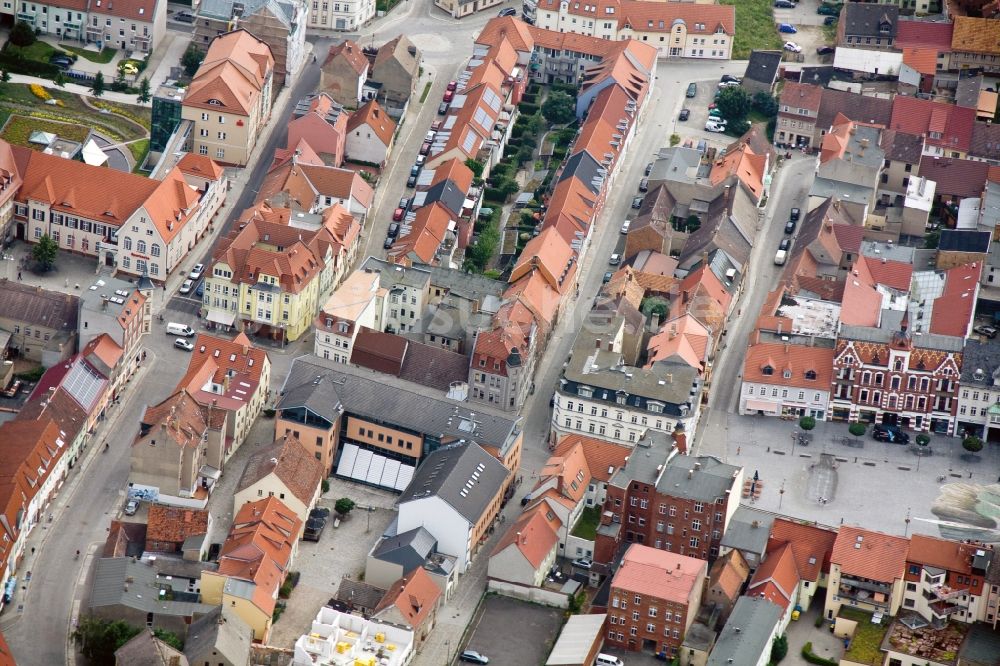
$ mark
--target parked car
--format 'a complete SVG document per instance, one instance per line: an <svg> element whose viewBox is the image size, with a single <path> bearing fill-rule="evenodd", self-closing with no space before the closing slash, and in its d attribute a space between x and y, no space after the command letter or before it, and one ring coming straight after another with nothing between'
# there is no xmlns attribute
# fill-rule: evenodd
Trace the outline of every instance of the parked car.
<svg viewBox="0 0 1000 666"><path fill-rule="evenodd" d="M625 220L622 225L621 228L620 233L623 234L627 234L629 230L630 225L630 221L629 220Z"/></svg>
<svg viewBox="0 0 1000 666"><path fill-rule="evenodd" d="M583 569L590 569L593 564L592 559L584 558L573 559L572 564L574 566Z"/></svg>
<svg viewBox="0 0 1000 666"><path fill-rule="evenodd" d="M791 239L787 238L783 238L779 244L779 250L788 250L791 245Z"/></svg>
<svg viewBox="0 0 1000 666"><path fill-rule="evenodd" d="M794 221L799 221L801 212L799 208L793 207L790 211L790 219Z"/></svg>
<svg viewBox="0 0 1000 666"><path fill-rule="evenodd" d="M465 650L460 654L459 659L464 662L484 665L489 663L489 659L480 653L472 650Z"/></svg>
<svg viewBox="0 0 1000 666"><path fill-rule="evenodd" d="M446 102L441 102L439 105L437 113L439 114L437 115L443 115L447 114L448 108L448 103Z"/></svg>
<svg viewBox="0 0 1000 666"><path fill-rule="evenodd" d="M383 245L383 249L387 249L391 248L394 244L395 243L395 239L389 236L387 236L384 240Z"/></svg>
<svg viewBox="0 0 1000 666"><path fill-rule="evenodd" d="M721 111L717 108L711 108L708 112L709 118L721 118L722 116Z"/></svg>
<svg viewBox="0 0 1000 666"><path fill-rule="evenodd" d="M610 256L609 261L609 265L616 266L620 264L621 260L621 255L615 253Z"/></svg>
<svg viewBox="0 0 1000 666"><path fill-rule="evenodd" d="M908 434L902 431L898 426L883 424L877 424L873 427L872 436L875 440L905 445L909 443L910 439Z"/></svg>
<svg viewBox="0 0 1000 666"><path fill-rule="evenodd" d="M821 46L817 47L816 51L818 55L822 55L833 54L835 51L835 47L829 46Z"/></svg>
<svg viewBox="0 0 1000 666"><path fill-rule="evenodd" d="M720 133L725 132L726 128L726 121L716 118L710 118L706 123L704 127L705 131Z"/></svg>
<svg viewBox="0 0 1000 666"><path fill-rule="evenodd" d="M837 5L821 4L817 9L817 14L821 15L832 16L839 16L841 10L841 6Z"/></svg>
<svg viewBox="0 0 1000 666"><path fill-rule="evenodd" d="M418 154L426 156L429 152L432 144L433 143L429 141L424 141L420 149Z"/></svg>
<svg viewBox="0 0 1000 666"><path fill-rule="evenodd" d="M791 9L795 8L796 4L788 0L775 0L774 5L772 5L776 8Z"/></svg>
<svg viewBox="0 0 1000 666"><path fill-rule="evenodd" d="M318 542L325 527L327 520L325 516L313 516L311 512L304 529L302 540L309 541Z"/></svg>
<svg viewBox="0 0 1000 666"><path fill-rule="evenodd" d="M779 249L776 253L773 261L775 265L784 265L787 259L787 250Z"/></svg>
<svg viewBox="0 0 1000 666"><path fill-rule="evenodd" d="M644 198L640 196L633 197L631 207L634 209L640 209Z"/></svg>
<svg viewBox="0 0 1000 666"><path fill-rule="evenodd" d="M648 178L641 178L638 188L639 192L648 192Z"/></svg>
<svg viewBox="0 0 1000 666"><path fill-rule="evenodd" d="M426 160L426 155L424 154L419 154L416 158L415 164L422 167L424 164Z"/></svg>
<svg viewBox="0 0 1000 666"><path fill-rule="evenodd" d="M717 86L718 89L724 89L728 87L736 87L740 86L740 81L720 81Z"/></svg>
<svg viewBox="0 0 1000 666"><path fill-rule="evenodd" d="M454 91L450 90L446 90L443 96L443 102L447 103L451 102L454 96Z"/></svg>
<svg viewBox="0 0 1000 666"><path fill-rule="evenodd" d="M418 175L421 169L420 165L415 164L411 166L410 175L410 176L415 177Z"/></svg>
<svg viewBox="0 0 1000 666"><path fill-rule="evenodd" d="M194 344L184 338L176 338L173 347L187 351L193 351L194 347Z"/></svg>
<svg viewBox="0 0 1000 666"><path fill-rule="evenodd" d="M790 220L785 224L784 233L790 235L794 233L796 227L796 223L794 220Z"/></svg>
<svg viewBox="0 0 1000 666"><path fill-rule="evenodd" d="M795 53L799 53L803 50L798 44L792 41L788 41L784 43L784 50Z"/></svg>
<svg viewBox="0 0 1000 666"><path fill-rule="evenodd" d="M416 175L410 175L407 180L406 186L409 188L414 188L416 183L417 177Z"/></svg>
<svg viewBox="0 0 1000 666"><path fill-rule="evenodd" d="M71 66L73 62L71 58L64 54L53 54L49 60L50 64L54 65L62 69L67 69Z"/></svg>
<svg viewBox="0 0 1000 666"><path fill-rule="evenodd" d="M690 113L689 109L683 107L678 116L679 121L686 121L689 119Z"/></svg>
<svg viewBox="0 0 1000 666"><path fill-rule="evenodd" d="M399 201L398 207L404 209L404 211L409 208L410 200L409 198L404 196Z"/></svg>
<svg viewBox="0 0 1000 666"><path fill-rule="evenodd" d="M697 83L690 83L687 88L686 95L687 98L692 98L696 97L697 93Z"/></svg>
<svg viewBox="0 0 1000 666"><path fill-rule="evenodd" d="M428 130L425 135L425 141L432 142L433 142L434 139L436 135L436 131L432 130Z"/></svg>
<svg viewBox="0 0 1000 666"><path fill-rule="evenodd" d="M124 514L128 516L132 516L136 514L138 510L139 506L138 501L133 499L128 501L124 509Z"/></svg>
<svg viewBox="0 0 1000 666"><path fill-rule="evenodd" d="M431 125L431 129L435 131L435 132L440 130L442 126L443 122L442 120L434 120Z"/></svg>
<svg viewBox="0 0 1000 666"><path fill-rule="evenodd" d="M726 82L732 82L741 83L741 79L736 76L727 74L723 74L719 81Z"/></svg>
<svg viewBox="0 0 1000 666"><path fill-rule="evenodd" d="M393 213L392 220L396 222L401 221L406 211L402 208L396 208Z"/></svg>
<svg viewBox="0 0 1000 666"><path fill-rule="evenodd" d="M603 277L602 282L603 284L607 284L612 278L615 272L611 271L606 271Z"/></svg>
<svg viewBox="0 0 1000 666"><path fill-rule="evenodd" d="M518 11L514 8L502 8L498 14L499 17L517 16Z"/></svg>
<svg viewBox="0 0 1000 666"><path fill-rule="evenodd" d="M823 25L834 25L838 23L839 19L837 16L828 16L824 18Z"/></svg>
<svg viewBox="0 0 1000 666"><path fill-rule="evenodd" d="M973 331L988 338L993 339L998 335L998 329L988 325L979 325L974 327Z"/></svg>
<svg viewBox="0 0 1000 666"><path fill-rule="evenodd" d="M203 297L205 289L205 281L199 281L198 285L195 290L195 294L200 298Z"/></svg>
<svg viewBox="0 0 1000 666"><path fill-rule="evenodd" d="M779 23L778 30L780 33L793 34L797 33L795 26L789 23Z"/></svg>
<svg viewBox="0 0 1000 666"><path fill-rule="evenodd" d="M205 269L205 265L201 263L197 263L193 268L189 274L189 278L193 280L197 280L201 278L203 274Z"/></svg>
<svg viewBox="0 0 1000 666"><path fill-rule="evenodd" d="M179 294L187 294L191 292L194 287L194 283L192 279L188 279L184 281L179 290Z"/></svg>
<svg viewBox="0 0 1000 666"><path fill-rule="evenodd" d="M644 176L649 176L651 173L654 167L654 163L650 161L645 167L644 172Z"/></svg>
<svg viewBox="0 0 1000 666"><path fill-rule="evenodd" d="M451 80L447 85L446 90L453 91L457 90L457 81Z"/></svg>
<svg viewBox="0 0 1000 666"><path fill-rule="evenodd" d="M195 19L193 13L186 11L181 11L174 14L173 19L179 22L193 23Z"/></svg>
<svg viewBox="0 0 1000 666"><path fill-rule="evenodd" d="M400 229L400 225L395 222L389 224L389 226L386 234L390 237L395 238L398 236Z"/></svg>

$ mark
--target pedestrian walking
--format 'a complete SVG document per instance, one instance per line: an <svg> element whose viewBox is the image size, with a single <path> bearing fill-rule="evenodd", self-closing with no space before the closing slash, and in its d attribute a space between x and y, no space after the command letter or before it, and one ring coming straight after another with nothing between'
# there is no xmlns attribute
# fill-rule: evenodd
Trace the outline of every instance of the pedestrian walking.
<svg viewBox="0 0 1000 666"><path fill-rule="evenodd" d="M35 547L31 547L31 554L34 555L36 551L36 549Z"/></svg>
<svg viewBox="0 0 1000 666"><path fill-rule="evenodd" d="M19 270L17 274L17 281L22 281L22 272Z"/></svg>
<svg viewBox="0 0 1000 666"><path fill-rule="evenodd" d="M737 455L739 456L741 452L741 448L742 447L738 446L737 451Z"/></svg>

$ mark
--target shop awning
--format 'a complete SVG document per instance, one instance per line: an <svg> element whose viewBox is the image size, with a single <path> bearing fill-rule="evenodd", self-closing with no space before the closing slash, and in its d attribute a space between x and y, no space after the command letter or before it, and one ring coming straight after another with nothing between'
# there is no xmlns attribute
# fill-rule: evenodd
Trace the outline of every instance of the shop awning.
<svg viewBox="0 0 1000 666"><path fill-rule="evenodd" d="M208 321L225 326L233 326L235 319L235 313L226 312L222 312L214 310L209 310L207 317Z"/></svg>
<svg viewBox="0 0 1000 666"><path fill-rule="evenodd" d="M758 400L748 400L746 404L746 411L762 411L769 414L778 414L780 411L780 405L766 401Z"/></svg>

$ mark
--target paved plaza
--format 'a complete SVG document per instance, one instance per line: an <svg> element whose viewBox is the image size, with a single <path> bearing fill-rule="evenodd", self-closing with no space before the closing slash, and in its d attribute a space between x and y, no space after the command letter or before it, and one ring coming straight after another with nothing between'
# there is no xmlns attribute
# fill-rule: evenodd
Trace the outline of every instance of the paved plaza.
<svg viewBox="0 0 1000 666"><path fill-rule="evenodd" d="M860 524L870 529L896 534L920 533L941 536L954 536L954 532L941 530L942 517L949 522L954 521L955 512L944 516L940 505L936 514L931 509L942 494L944 503L990 490L1000 491L997 483L1000 472L1000 446L988 446L976 456L970 456L962 448L959 438L932 436L931 455L917 456L913 446L903 446L875 441L869 434L859 439L848 435L846 423L820 422L812 433L811 442L804 447L792 434L800 432L796 422L767 417L727 415L724 435L717 430L713 437L724 437L726 442L712 441L712 450L722 452L727 462L744 466L747 480L757 473L760 480L760 497L752 503L758 508L828 525Z"/></svg>

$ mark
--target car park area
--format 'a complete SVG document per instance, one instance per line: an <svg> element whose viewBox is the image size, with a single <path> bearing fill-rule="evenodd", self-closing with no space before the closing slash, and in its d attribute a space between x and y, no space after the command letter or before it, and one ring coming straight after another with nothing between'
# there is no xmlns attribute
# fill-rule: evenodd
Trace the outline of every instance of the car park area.
<svg viewBox="0 0 1000 666"><path fill-rule="evenodd" d="M483 600L472 622L468 643L454 648L452 654L456 656L466 650L474 651L488 658L491 664L503 665L516 664L544 664L562 624L563 610L525 602L503 596L487 595Z"/></svg>

